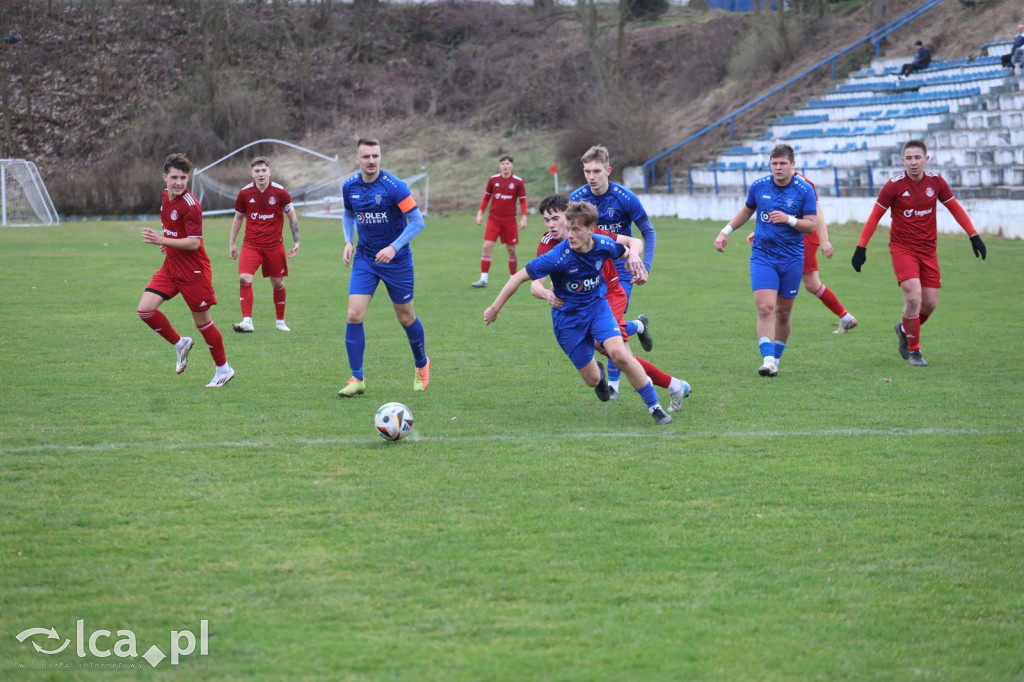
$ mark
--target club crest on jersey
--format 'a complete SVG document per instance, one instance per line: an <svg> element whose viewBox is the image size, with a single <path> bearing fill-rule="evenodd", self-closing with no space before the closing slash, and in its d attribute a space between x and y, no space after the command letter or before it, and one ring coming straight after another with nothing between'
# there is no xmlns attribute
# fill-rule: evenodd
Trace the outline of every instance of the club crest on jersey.
<svg viewBox="0 0 1024 682"><path fill-rule="evenodd" d="M926 194L929 198L933 197L935 193L934 192L933 188L929 186L930 187L927 187L925 192Z"/></svg>
<svg viewBox="0 0 1024 682"><path fill-rule="evenodd" d="M379 193L378 193L374 195L374 200L377 205L381 205L383 202L383 195Z"/></svg>
<svg viewBox="0 0 1024 682"><path fill-rule="evenodd" d="M178 213L176 209L175 209L171 211L170 218L172 220L178 220Z"/></svg>
<svg viewBox="0 0 1024 682"><path fill-rule="evenodd" d="M615 207L607 207L605 212L609 220L616 220L616 214L618 213L618 209Z"/></svg>
<svg viewBox="0 0 1024 682"><path fill-rule="evenodd" d="M272 197L269 197L268 202L270 205L275 205L276 203L276 197Z"/></svg>

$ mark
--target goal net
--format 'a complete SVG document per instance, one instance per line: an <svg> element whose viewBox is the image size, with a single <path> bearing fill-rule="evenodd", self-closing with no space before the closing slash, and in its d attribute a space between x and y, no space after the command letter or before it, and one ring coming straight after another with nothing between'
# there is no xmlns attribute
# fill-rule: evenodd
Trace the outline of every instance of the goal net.
<svg viewBox="0 0 1024 682"><path fill-rule="evenodd" d="M33 162L22 159L0 159L0 226L27 226L54 225L59 223L59 217L37 167Z"/></svg>
<svg viewBox="0 0 1024 682"><path fill-rule="evenodd" d="M220 215L233 214L235 200L240 189L251 181L248 163L253 156L264 155L270 158L273 181L285 186L293 200L293 204L302 216L340 219L342 214L342 184L354 169L343 169L336 156L329 157L318 152L281 140L263 139L248 144L207 166L195 171L192 182L192 189L203 208L204 215ZM429 201L429 178L424 172L405 180L424 215ZM248 154L233 158L246 150L250 150Z"/></svg>

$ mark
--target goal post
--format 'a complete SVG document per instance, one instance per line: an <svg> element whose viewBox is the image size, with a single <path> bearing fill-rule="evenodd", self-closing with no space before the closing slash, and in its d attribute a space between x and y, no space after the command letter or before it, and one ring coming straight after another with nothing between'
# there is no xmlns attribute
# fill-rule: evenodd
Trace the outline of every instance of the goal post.
<svg viewBox="0 0 1024 682"><path fill-rule="evenodd" d="M46 226L59 224L59 217L35 163L24 159L0 159L0 226Z"/></svg>
<svg viewBox="0 0 1024 682"><path fill-rule="evenodd" d="M234 200L240 189L249 182L244 162L233 158L246 150L256 147L263 149L277 146L279 151L271 159L274 180L284 184L293 200L293 204L305 217L341 219L342 185L350 172L344 174L337 155L332 157L284 140L274 139L261 139L244 145L206 166L195 170L192 177L192 190L202 206L204 215L210 216L234 214ZM429 212L429 174L423 172L404 179L424 216Z"/></svg>

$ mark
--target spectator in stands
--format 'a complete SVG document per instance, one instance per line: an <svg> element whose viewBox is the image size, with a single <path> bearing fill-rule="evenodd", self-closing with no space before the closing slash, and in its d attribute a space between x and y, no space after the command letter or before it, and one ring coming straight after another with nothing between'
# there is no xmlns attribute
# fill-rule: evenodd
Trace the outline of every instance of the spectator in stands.
<svg viewBox="0 0 1024 682"><path fill-rule="evenodd" d="M1013 68L1017 65L1024 63L1024 24L1020 24L1017 28L1018 33L1014 36L1012 46L1009 53L1002 55L1001 60L1002 66L1006 68Z"/></svg>
<svg viewBox="0 0 1024 682"><path fill-rule="evenodd" d="M915 51L914 56L911 62L903 65L899 77L903 78L917 71L925 69L930 65L931 59L931 54L920 40L915 43Z"/></svg>

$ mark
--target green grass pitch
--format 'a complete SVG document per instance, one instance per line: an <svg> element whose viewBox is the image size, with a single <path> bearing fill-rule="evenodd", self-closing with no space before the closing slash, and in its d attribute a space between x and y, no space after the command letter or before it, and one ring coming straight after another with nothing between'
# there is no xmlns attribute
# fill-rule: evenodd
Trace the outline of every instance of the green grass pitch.
<svg viewBox="0 0 1024 682"><path fill-rule="evenodd" d="M433 367L429 390L414 394L411 352L382 289L367 315L367 395L345 401L335 396L349 375L344 345L347 281L338 222L302 220L302 247L288 279L287 334L274 330L269 281L256 278L255 334L238 335L237 269L227 255L229 220L208 220L205 229L220 304L213 309L237 378L222 390L204 389L214 367L180 297L161 306L178 331L198 339L186 373L175 376L173 349L138 319L135 305L162 256L139 238L140 223L88 223L0 231L0 491L0 679L30 679L19 671L59 665L53 679L98 679L90 665L134 663L155 679L524 680L1018 680L1024 678L1024 364L1021 359L1024 242L988 238L989 260L975 260L965 235L939 237L944 282L939 308L921 332L928 368L913 368L897 357L894 327L901 305L882 235L875 237L861 275L848 265L858 230L831 227L838 256L821 262L823 280L861 322L852 333L837 335L836 318L805 290L798 297L790 343L776 379L761 379L743 229L722 255L711 248L719 224L656 219L659 238L651 282L635 291L631 312L649 314L655 343L649 359L694 387L673 425L657 427L629 389L618 402L600 404L553 342L548 309L523 287L489 328L481 316L505 279L505 251L496 248L490 288L476 291L481 233L469 213L431 217L413 244L418 279L416 301ZM406 403L417 418L413 436L392 445L374 434L373 412L388 400ZM75 635L79 619L85 633L132 631L138 658L97 657ZM172 631L198 633L206 620L209 648L152 667L141 657L152 644L168 655ZM543 228L534 215L518 249L525 265ZM15 637L27 629L53 627L60 637ZM96 639L98 650L113 650L118 634Z"/></svg>

